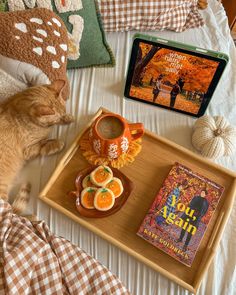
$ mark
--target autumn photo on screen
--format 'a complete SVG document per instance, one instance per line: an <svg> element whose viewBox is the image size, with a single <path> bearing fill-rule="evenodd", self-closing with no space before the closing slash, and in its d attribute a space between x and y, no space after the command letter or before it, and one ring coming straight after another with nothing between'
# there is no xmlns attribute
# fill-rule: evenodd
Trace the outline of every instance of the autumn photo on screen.
<svg viewBox="0 0 236 295"><path fill-rule="evenodd" d="M208 225L216 209L224 188L213 181L193 171L187 167L180 164L176 163L172 168L164 182L143 222L137 234L147 241L187 266L191 266L201 241Z"/></svg>
<svg viewBox="0 0 236 295"><path fill-rule="evenodd" d="M206 94L219 64L218 62L169 49L163 48L140 42L139 45L135 67L130 90L130 97L139 98L156 104L176 109L194 114L198 114L201 107L207 101Z"/></svg>

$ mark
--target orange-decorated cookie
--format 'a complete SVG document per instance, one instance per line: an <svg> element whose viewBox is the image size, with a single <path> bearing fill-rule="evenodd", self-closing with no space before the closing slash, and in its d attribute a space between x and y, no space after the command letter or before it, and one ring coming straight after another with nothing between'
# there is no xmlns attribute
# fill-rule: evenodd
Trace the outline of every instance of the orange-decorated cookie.
<svg viewBox="0 0 236 295"><path fill-rule="evenodd" d="M95 169L95 170L91 172L90 177L90 179L92 182L94 184L101 187L106 185L109 181L110 182L113 177L113 173L111 169L107 166L100 166Z"/></svg>
<svg viewBox="0 0 236 295"><path fill-rule="evenodd" d="M94 206L94 201L95 195L97 191L97 188L92 187L88 187L84 189L81 193L81 204L82 204L84 208L88 209L92 209L96 208Z"/></svg>
<svg viewBox="0 0 236 295"><path fill-rule="evenodd" d="M114 194L115 198L119 197L123 192L123 186L121 180L118 178L114 177L106 186L106 188L110 189Z"/></svg>
<svg viewBox="0 0 236 295"><path fill-rule="evenodd" d="M88 176L85 176L82 182L82 187L85 188L90 187L94 187L95 186L94 183L91 182L90 175L86 175Z"/></svg>
<svg viewBox="0 0 236 295"><path fill-rule="evenodd" d="M113 193L110 189L105 188L101 188L96 191L96 192L94 200L94 206L97 210L102 211L106 211L112 208L115 202L115 197Z"/></svg>

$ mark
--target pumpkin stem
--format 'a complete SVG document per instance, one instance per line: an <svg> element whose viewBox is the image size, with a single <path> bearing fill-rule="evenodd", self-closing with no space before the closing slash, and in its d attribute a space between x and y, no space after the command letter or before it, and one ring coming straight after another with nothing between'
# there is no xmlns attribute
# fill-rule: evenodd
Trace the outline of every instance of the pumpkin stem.
<svg viewBox="0 0 236 295"><path fill-rule="evenodd" d="M219 128L215 130L214 129L214 134L215 136L219 136L224 134L224 130L220 128Z"/></svg>

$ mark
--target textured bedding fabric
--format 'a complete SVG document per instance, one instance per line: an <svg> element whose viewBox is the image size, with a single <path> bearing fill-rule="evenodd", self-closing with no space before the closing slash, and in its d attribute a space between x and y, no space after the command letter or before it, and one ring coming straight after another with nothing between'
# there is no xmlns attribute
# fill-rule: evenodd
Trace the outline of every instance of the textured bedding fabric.
<svg viewBox="0 0 236 295"><path fill-rule="evenodd" d="M146 128L177 143L192 151L191 134L195 118L172 112L153 106L124 99L123 94L125 79L132 41L133 32L126 33L109 33L107 37L117 59L117 64L115 68L94 68L69 71L69 77L72 89L71 98L68 102L68 110L76 116L75 124L54 130L53 135L65 140L68 148L74 138L100 106L105 107L124 116L130 120L143 122ZM190 293L112 245L87 230L81 226L37 199L37 195L46 183L63 154L43 159L38 159L28 164L16 182L21 183L26 180L31 181L33 188L31 195L30 210L37 214L40 219L44 219L49 226L51 231L60 236L64 237L79 246L107 266L112 272L116 274L131 292L138 295L186 295ZM214 0L209 0L209 7L202 14L206 24L202 27L197 29L191 29L182 33L177 33L166 31L154 33L157 36L228 53L230 60L206 113L214 115L220 114L226 117L236 127L236 51L231 38L226 16L223 8L220 3ZM236 281L235 261L236 257L236 204L234 204L230 217L214 259L205 275L198 295L235 295ZM236 171L236 152L232 157L219 159L217 162L221 165L230 169Z"/></svg>
<svg viewBox="0 0 236 295"><path fill-rule="evenodd" d="M68 241L51 233L44 221L31 223L26 219L18 216L12 213L11 206L6 202L0 199L0 253L0 295L6 294L11 295L44 294L61 294L65 295L69 294L74 295L81 294L85 295L94 294L113 294L128 295L130 294L118 279L102 265L78 247L74 246Z"/></svg>
<svg viewBox="0 0 236 295"><path fill-rule="evenodd" d="M203 20L198 10L197 4L198 0L154 0L150 1L138 0L101 0L99 3L100 9L105 31L110 32L114 32L136 30L160 30L169 29L177 32L181 32L187 29L199 27L204 24Z"/></svg>

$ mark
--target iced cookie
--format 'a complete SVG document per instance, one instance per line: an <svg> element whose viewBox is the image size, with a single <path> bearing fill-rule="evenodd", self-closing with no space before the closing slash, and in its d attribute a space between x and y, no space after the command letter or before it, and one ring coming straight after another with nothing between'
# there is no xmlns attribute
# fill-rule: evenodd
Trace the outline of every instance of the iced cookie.
<svg viewBox="0 0 236 295"><path fill-rule="evenodd" d="M90 175L86 175L88 176L85 176L82 182L82 187L85 188L90 187L94 187L95 186L94 183L91 182Z"/></svg>
<svg viewBox="0 0 236 295"><path fill-rule="evenodd" d="M114 194L115 198L119 197L123 192L123 187L122 183L120 179L116 177L113 177L113 178L110 182L106 184L106 188L110 189Z"/></svg>
<svg viewBox="0 0 236 295"><path fill-rule="evenodd" d="M95 169L95 170L91 172L90 177L91 182L97 186L103 187L104 186L109 182L111 181L113 177L113 173L111 169L107 166L100 166Z"/></svg>
<svg viewBox="0 0 236 295"><path fill-rule="evenodd" d="M81 204L82 204L84 208L88 209L92 209L96 208L94 206L94 201L95 195L97 191L97 188L93 187L88 187L84 189L81 193Z"/></svg>
<svg viewBox="0 0 236 295"><path fill-rule="evenodd" d="M102 211L106 211L112 208L115 202L115 197L113 193L110 189L105 188L101 188L97 190L94 199L94 206L97 210Z"/></svg>

